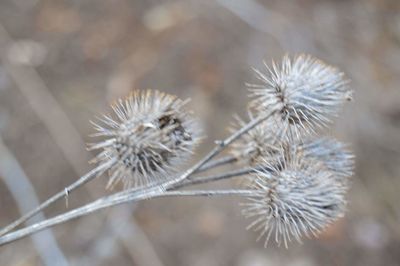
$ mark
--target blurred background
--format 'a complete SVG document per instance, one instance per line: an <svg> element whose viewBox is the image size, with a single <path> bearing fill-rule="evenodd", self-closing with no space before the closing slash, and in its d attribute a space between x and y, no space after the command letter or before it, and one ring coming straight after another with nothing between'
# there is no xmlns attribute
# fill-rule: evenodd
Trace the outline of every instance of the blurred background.
<svg viewBox="0 0 400 266"><path fill-rule="evenodd" d="M339 68L347 74L355 91L355 101L346 105L342 115L327 134L349 143L356 154L356 168L346 216L332 226L317 239L305 240L303 244L292 243L288 249L278 248L272 241L266 249L255 241L257 234L244 229L249 222L240 215L239 198L221 198L167 199L117 207L96 213L0 248L0 265L123 265L260 266L279 265L302 266L327 265L400 265L400 88L400 2L396 0L332 1L313 0L285 1L237 0L190 1L68 0L0 0L0 226L6 225L92 168L87 162L95 155L86 151L86 143L93 141L87 136L94 131L88 121L98 114L109 111L109 103L135 89L152 88L192 99L191 106L203 123L208 137L198 150L197 156L204 154L212 147L214 140L224 137L233 114L244 114L248 99L245 82L257 82L250 67L262 68L263 61L279 60L286 53L309 53ZM108 193L105 189L106 177L101 177L74 193L68 198L68 207L73 208ZM48 217L66 210L65 201L60 201L44 213ZM221 183L225 187L233 183Z"/></svg>

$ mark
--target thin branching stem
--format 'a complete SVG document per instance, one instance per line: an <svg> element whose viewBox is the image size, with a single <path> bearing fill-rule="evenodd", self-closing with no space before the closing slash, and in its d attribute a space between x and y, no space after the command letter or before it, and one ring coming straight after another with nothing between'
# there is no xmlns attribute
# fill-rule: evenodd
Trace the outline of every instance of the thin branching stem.
<svg viewBox="0 0 400 266"><path fill-rule="evenodd" d="M265 115L259 117L251 121L246 125L234 133L223 141L217 141L217 146L202 159L196 164L185 172L180 176L174 180L159 184L146 188L134 188L126 191L118 192L122 195L128 194L143 195L149 194L155 192L161 192L171 190L176 187L183 187L179 185L185 180L198 171L201 167L206 166L209 161L220 153L220 152L234 141L247 132L262 122L266 120L274 114L274 111ZM209 182L213 180L219 180L224 178L224 177L220 175L216 177L210 177ZM232 175L228 175L226 178L234 176Z"/></svg>
<svg viewBox="0 0 400 266"><path fill-rule="evenodd" d="M116 193L113 195L135 195L139 197L149 195L153 193L157 193L169 191L173 190L179 187L184 187L180 184L193 174L204 165L205 167L209 161L220 153L225 147L229 145L235 140L248 131L267 119L275 113L270 113L253 120L239 130L223 141L219 141L217 146L208 154L195 165L189 169L177 179L145 188L134 188ZM193 180L187 182L184 186L189 185L199 184L208 182L215 181L240 175L244 175L250 173L250 169L246 169L246 170L218 175L214 176L204 177L204 182L200 180L203 178L197 178Z"/></svg>
<svg viewBox="0 0 400 266"><path fill-rule="evenodd" d="M41 204L36 208L23 216L9 225L0 230L0 236L5 234L11 231L19 226L57 201L64 197L68 197L68 194L91 180L102 172L103 172L113 165L109 163L107 164L100 165L81 177L75 182L50 198ZM225 164L231 163L236 161L236 158L232 156L227 156L206 164L195 173L200 172L206 171ZM143 189L143 187L138 187L140 188L135 188L128 191L127 192L139 191ZM158 186L160 184L156 184L151 186L153 188Z"/></svg>
<svg viewBox="0 0 400 266"><path fill-rule="evenodd" d="M238 177L258 171L262 169L266 171L269 170L262 166L256 166L256 167L230 171L225 173L207 176L197 177L183 181L183 182L175 184L172 188L171 186L168 191L174 191L181 188L194 185L203 184L230 178ZM134 195L144 195L148 194L152 192L151 188L145 189L145 190L137 188L130 189L115 193L113 196Z"/></svg>
<svg viewBox="0 0 400 266"><path fill-rule="evenodd" d="M248 167L250 168L246 168L239 170L235 170L228 172L220 174L202 177L195 177L184 181L178 184L174 185L171 189L177 189L188 186L202 184L217 181L234 177L237 177L249 174L257 171L258 168L252 168Z"/></svg>
<svg viewBox="0 0 400 266"><path fill-rule="evenodd" d="M182 175L173 180L165 182L165 183L160 185L156 190L167 191L171 187L183 181L188 178L204 165L219 154L229 145L241 136L262 122L266 120L276 112L270 112L270 113L262 115L256 118L240 129L235 132L223 141L217 141L216 143L217 145L210 152L194 165L183 173Z"/></svg>
<svg viewBox="0 0 400 266"><path fill-rule="evenodd" d="M121 100L113 108L117 120L105 115L101 125L95 125L97 135L107 138L91 148L104 150L94 159L100 164L87 174L22 217L0 231L0 246L51 227L89 214L105 208L130 202L137 202L161 197L180 196L227 196L238 195L249 198L243 213L247 217L257 217L248 227L260 232L260 237L266 236L265 246L272 235L278 244L284 243L286 247L292 237L299 241L302 235L316 234L342 215L346 202L344 195L347 190L347 170L342 178L336 178L336 168L349 164L350 156L333 154L332 149L320 147L307 149L297 141L302 139L303 133L315 133L316 128L327 127L331 119L338 114L339 108L351 93L341 72L307 55L300 55L293 59L285 56L281 64L266 65L269 73L265 74L256 69L257 76L263 83L249 88L254 99L250 103L259 116L255 117L250 113L250 121L247 125L240 121L239 128L223 141L216 141L214 148L198 161L179 174L174 174L172 179L155 178L154 173L162 173L163 177L171 173L178 164L176 159L185 159L191 152L199 137L191 117L182 113L181 107L187 103L175 97L158 92L136 92L125 101ZM125 186L140 185L145 187L130 189L97 199L90 203L21 229L9 232L50 205L107 170L111 170L109 185L123 180ZM259 139L251 135L244 137L244 151L250 155L247 148L253 148L253 143L247 144L251 139L257 147L265 142L276 141L270 137L276 135L276 139L283 142L277 149L276 158L265 157L260 151L260 158L265 165L240 169L220 174L199 177L199 173L238 161L238 157L228 156L216 159L230 144L275 114L279 114L275 121L277 126L271 125L271 129L262 128L258 134L266 135ZM247 190L234 189L216 190L177 190L184 187L213 182L254 173L258 172ZM335 163L343 157L346 162ZM135 117L137 113L144 114L144 117ZM270 150L268 146L259 151ZM302 86L305 79L308 86ZM164 110L159 114L157 109ZM161 179L158 184L152 183ZM146 116L155 113L153 117Z"/></svg>
<svg viewBox="0 0 400 266"><path fill-rule="evenodd" d="M185 181L184 184L175 185L168 190L170 190L187 186L192 185L210 182L233 177L240 176L247 174L252 172L250 168L246 168L241 170L234 170L234 171L216 175L196 177L192 179ZM207 171L215 168L222 165L232 163L238 160L232 156L227 156L216 160L214 160L206 164L193 174L195 174ZM143 193L143 194L147 193L151 190L157 188L161 183L156 183L146 187L136 187L127 189L118 193L122 195L124 194L137 193Z"/></svg>
<svg viewBox="0 0 400 266"><path fill-rule="evenodd" d="M93 169L63 190L54 195L50 198L31 211L27 213L20 218L9 225L0 230L0 236L5 234L11 231L25 222L55 202L65 197L68 197L69 193L73 191L79 187L85 184L97 176L105 171L115 163L115 161L110 161L109 163L101 165Z"/></svg>
<svg viewBox="0 0 400 266"><path fill-rule="evenodd" d="M210 162L205 164L196 171L196 173L198 173L206 171L220 166L232 163L237 162L237 157L230 155L223 157Z"/></svg>
<svg viewBox="0 0 400 266"><path fill-rule="evenodd" d="M145 195L140 193L140 195L133 193L130 194L117 196L113 195L101 198L91 203L76 209L74 209L65 213L46 220L24 228L15 231L4 236L0 237L0 246L4 245L48 228L94 212L108 207L118 205L129 202L134 202L161 197L180 196L204 196L208 197L215 196L250 196L254 194L254 190L199 190L195 191L178 191L154 192Z"/></svg>
<svg viewBox="0 0 400 266"><path fill-rule="evenodd" d="M190 177L192 175L212 159L222 152L230 144L244 134L274 114L273 112L261 116L253 120L224 140L215 142L218 143L211 152L210 152L198 162L186 171L180 176L173 180L165 182L154 187L132 191L133 195L142 196L150 195L153 193L162 192L166 191ZM68 195L73 190L84 184L106 170L117 162L113 160L108 162L108 164L103 164L95 168L87 174L79 179L70 186L66 187L64 191L58 193L44 202L38 207L25 215L0 231L0 236L12 230L24 222L56 201Z"/></svg>

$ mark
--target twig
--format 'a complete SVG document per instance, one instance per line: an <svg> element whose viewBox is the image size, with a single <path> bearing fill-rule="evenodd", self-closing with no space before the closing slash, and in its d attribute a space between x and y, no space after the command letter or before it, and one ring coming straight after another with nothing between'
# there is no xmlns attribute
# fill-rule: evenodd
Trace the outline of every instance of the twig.
<svg viewBox="0 0 400 266"><path fill-rule="evenodd" d="M255 172L256 172L258 168L244 168L246 169L236 170L229 172L215 175L203 177L198 177L187 180L175 185L170 189L176 189L187 186L194 185L202 184L211 182L230 178L235 177L237 177Z"/></svg>
<svg viewBox="0 0 400 266"><path fill-rule="evenodd" d="M199 190L197 191L177 191L153 192L150 194L135 194L135 193L128 195L116 196L112 195L107 197L104 197L84 206L35 224L22 229L17 230L1 237L0 238L0 246L4 245L22 238L45 229L71 220L94 212L108 207L118 205L129 202L136 202L148 199L151 199L159 197L180 196L231 196L235 195L246 196L254 195L255 191L253 190Z"/></svg>
<svg viewBox="0 0 400 266"><path fill-rule="evenodd" d="M4 228L0 230L0 236L5 234L9 232L20 225L43 210L53 203L64 197L68 197L68 194L72 191L96 177L98 175L102 173L115 163L115 161L110 161L109 163L101 165L93 169L85 175L81 177L75 182L61 191L56 194L44 202L34 209L24 215L20 218Z"/></svg>
<svg viewBox="0 0 400 266"><path fill-rule="evenodd" d="M215 175L207 176L195 177L176 184L169 189L169 191L175 190L180 188L189 186L194 185L207 183L220 180L227 179L234 177L237 177L255 172L259 170L264 169L268 171L265 167L257 166L255 167L242 169L240 170L233 170L233 171ZM153 186L144 190L143 188L133 188L118 192L113 195L124 195L136 193L137 194L145 194L150 192L156 187Z"/></svg>
<svg viewBox="0 0 400 266"><path fill-rule="evenodd" d="M237 160L237 158L229 155L230 156L226 156L219 159L217 159L206 164L205 164L196 171L196 173L203 172L211 169L217 167L227 164L236 162Z"/></svg>
<svg viewBox="0 0 400 266"><path fill-rule="evenodd" d="M174 180L168 181L156 188L156 191L167 191L171 187L183 181L189 177L193 174L204 165L221 152L229 145L245 133L253 128L273 115L276 112L273 112L263 115L262 115L251 121L246 125L234 133L223 141L216 141L216 145L212 151L205 156L198 162L193 166L186 171L180 176Z"/></svg>
<svg viewBox="0 0 400 266"><path fill-rule="evenodd" d="M11 224L0 230L0 236L5 234L9 232L17 227L35 215L49 206L53 203L66 196L72 191L91 180L99 174L108 169L116 162L111 160L108 164L104 164L97 167L92 170L85 175L80 178L75 182L50 198L44 202L39 206L35 209L24 215L20 218ZM208 154L205 158L192 168L187 171L186 174L187 175L184 179L188 177L195 172L205 171L218 166L236 161L236 158L228 156L214 161L207 164L206 163L221 152L224 148L236 139L259 123L266 119L271 115L267 115L252 121L246 126L241 129L214 148L214 150ZM160 186L164 185L163 184L150 187L157 190ZM134 191L140 191L140 188L135 188ZM168 187L170 185L166 184L164 186ZM185 174L180 177L183 178ZM177 180L174 182L181 182Z"/></svg>
<svg viewBox="0 0 400 266"><path fill-rule="evenodd" d="M0 23L0 57L5 68L15 82L21 93L25 96L36 115L41 119L52 137L61 150L67 160L78 174L82 172L86 168L85 164L86 158L89 158L86 151L84 142L68 117L50 92L45 83L33 67L16 65L11 63L7 55L7 49L14 41L6 29ZM95 170L93 170L85 175L75 183L68 187L63 191L55 195L34 210L25 215L13 223L0 230L0 236L14 229L47 207L54 202L62 198L68 193L92 179L96 175Z"/></svg>
<svg viewBox="0 0 400 266"><path fill-rule="evenodd" d="M171 190L176 187L181 187L180 184L194 173L209 161L223 151L223 149L237 139L242 135L270 117L275 113L271 111L271 113L261 116L251 121L246 125L234 133L223 141L217 141L217 146L197 163L176 179L170 181L146 188L134 188L127 191L123 191L115 194L123 195L130 194L140 196L144 196L148 194L155 193L163 192ZM225 177L219 175L215 177L208 177L212 180L219 180ZM225 178L232 177L234 175L229 175ZM195 182L201 182L200 180Z"/></svg>
<svg viewBox="0 0 400 266"><path fill-rule="evenodd" d="M37 232L37 230L41 230L48 227L53 226L84 215L89 214L97 210L131 201L137 201L159 197L168 196L206 196L229 195L249 195L256 193L252 190L213 190L209 191L205 190L201 191L178 191L172 190L191 185L201 184L243 175L258 171L262 169L268 171L269 169L262 166L251 168L247 168L217 175L205 177L201 177L191 180L187 180L170 187L169 190L164 192L160 191L155 191L151 188L142 191L135 189L119 192L107 197L98 200L79 208L39 223L34 224L39 228L29 234ZM15 240L11 240L3 243L2 241L15 233L20 232L25 229L21 229L0 238L0 245L6 244ZM14 238L16 240L27 235L25 234L20 237ZM41 225L46 222L50 225ZM74 213L79 210L81 210L77 213ZM62 215L68 215L65 217Z"/></svg>
<svg viewBox="0 0 400 266"><path fill-rule="evenodd" d="M57 101L51 93L43 80L33 67L25 66L19 66L8 62L7 49L13 40L5 28L0 23L0 56L3 60L3 65L10 74L21 92L26 98L34 111L44 124L52 137L60 148L65 157L78 175L82 176L87 169L85 163L89 157L86 151L84 142L72 123ZM25 215L12 224L4 228L0 232L0 236L14 229L44 209L57 200L62 199L65 195L78 187L77 185L75 188L68 187L63 191L54 196L50 203L50 199L31 212ZM89 175L88 179L84 179L80 180L79 187L97 175L89 173L85 177ZM89 187L89 194L94 195L93 190ZM28 211L30 208L22 212ZM72 142L76 145L71 145Z"/></svg>
<svg viewBox="0 0 400 266"><path fill-rule="evenodd" d="M217 146L197 163L186 171L180 176L174 180L168 181L157 186L142 190L137 191L137 195L144 195L155 192L164 192L183 181L189 177L213 158L223 151L226 147L245 133L274 114L272 111L271 113L263 115L251 121L246 125L234 133L223 141L217 141ZM104 171L114 164L116 161L110 161L109 164L104 164L94 169L86 175L82 177L72 185L68 187L64 191L57 194L46 201L37 208L19 219L7 227L0 231L0 235L4 235L4 232L8 232L51 204L66 195L70 191L77 188L91 179L99 172L99 168Z"/></svg>
<svg viewBox="0 0 400 266"><path fill-rule="evenodd" d="M209 182L213 180L217 181L221 179L228 178L236 176L244 175L247 170L240 170L240 171L221 174L213 176L203 177L193 177L194 182L188 180L188 181L184 183L184 186L191 185L198 184L199 180L202 183L200 180L210 178L210 180L204 182ZM205 164L205 165L198 170L193 173L195 174L207 171L219 166L230 163L234 162L238 159L232 156L227 156L210 162ZM136 187L132 188L119 192L119 194L128 194L141 191L141 192L145 189L154 189L160 186L163 182L159 182L151 185L147 187ZM182 186L175 186L172 188L178 188L184 187Z"/></svg>

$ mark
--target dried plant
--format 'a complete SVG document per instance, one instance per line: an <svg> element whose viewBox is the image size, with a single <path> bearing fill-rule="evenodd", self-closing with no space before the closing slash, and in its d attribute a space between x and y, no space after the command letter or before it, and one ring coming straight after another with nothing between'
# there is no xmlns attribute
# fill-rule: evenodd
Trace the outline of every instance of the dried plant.
<svg viewBox="0 0 400 266"><path fill-rule="evenodd" d="M187 101L156 91L134 91L127 99L118 101L113 107L113 115L103 115L94 125L96 132L93 136L103 138L99 142L90 145L90 150L101 150L93 161L98 166L33 210L0 231L0 246L36 232L104 208L124 203L171 196L243 196L243 216L254 219L248 227L260 232L259 240L264 237L265 246L272 237L279 245L283 243L287 247L292 238L300 242L303 236L316 235L344 214L346 203L345 197L348 190L353 169L353 156L341 142L330 138L317 136L317 131L329 126L333 117L337 116L342 105L351 95L348 82L340 71L308 55L301 55L292 58L285 56L280 64L273 63L266 73L255 70L262 84L250 86L249 121L236 117L230 130L231 135L222 141L216 141L216 146L201 159L186 170L182 170L183 164L189 158L199 141L201 134L196 121L186 109ZM82 185L105 172L109 173L109 187L122 182L124 190L99 199L88 204L27 227L13 231L24 222ZM237 188L218 190L182 190L182 188L198 184L209 183L233 177L241 177L247 181L244 189ZM227 164L238 165L238 169L204 177L198 174ZM230 155L215 159L228 146Z"/></svg>
<svg viewBox="0 0 400 266"><path fill-rule="evenodd" d="M280 140L277 135L278 129L276 123L270 120L266 120L258 125L254 128L243 134L242 137L232 144L229 150L232 155L236 158L241 160L245 164L252 165L256 165L260 157L265 157L271 154L272 160L275 156L274 155L277 151L277 144ZM231 128L229 129L232 134L247 124L247 123L238 116L235 116ZM249 120L252 121L255 116L251 110L248 111Z"/></svg>
<svg viewBox="0 0 400 266"><path fill-rule="evenodd" d="M102 149L93 161L93 163L106 164L111 160L118 162L110 168L110 179L108 183L108 188L121 180L124 184L124 188L148 185L171 178L179 166L192 155L194 148L198 142L201 130L196 126L195 120L183 109L188 101L182 101L175 96L155 91L134 91L125 101L119 100L112 108L117 118L105 115L98 119L102 125L93 123L97 132L94 136L106 138L100 142L90 146L90 150Z"/></svg>
<svg viewBox="0 0 400 266"><path fill-rule="evenodd" d="M259 85L249 85L254 99L251 103L254 106L261 112L273 110L277 110L276 115L276 124L284 130L291 129L297 133L306 133L315 132L316 129L327 127L331 121L331 118L337 116L341 106L345 100L351 99L351 91L347 85L348 81L344 77L343 73L317 59L307 55L301 55L290 59L288 55L283 58L282 62L279 66L273 62L271 68L265 63L268 73L265 74L256 69L257 76L263 83Z"/></svg>
<svg viewBox="0 0 400 266"><path fill-rule="evenodd" d="M337 182L333 172L329 171L322 162L304 157L298 153L291 153L289 154L282 154L282 160L277 164L265 160L263 165L267 168L259 170L251 177L252 181L249 187L255 190L254 194L250 196L247 203L243 204L245 208L242 213L247 217L256 219L248 227L261 232L259 238L266 235L265 247L274 231L274 239L280 245L282 241L287 248L288 242L293 238L301 242L301 235L317 234L329 224L334 221L343 214L345 207L345 193L348 188L345 183Z"/></svg>

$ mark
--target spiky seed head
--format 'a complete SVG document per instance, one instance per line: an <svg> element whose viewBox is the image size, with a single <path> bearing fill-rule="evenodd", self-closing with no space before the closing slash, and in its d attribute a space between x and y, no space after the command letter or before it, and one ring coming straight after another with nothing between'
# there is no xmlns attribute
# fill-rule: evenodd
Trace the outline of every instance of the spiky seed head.
<svg viewBox="0 0 400 266"><path fill-rule="evenodd" d="M277 140L276 131L277 130L275 124L267 120L261 123L252 129L243 134L241 137L230 145L230 152L233 156L251 166L256 165L260 157L267 157L267 155L272 155L279 150L275 144ZM248 123L236 115L229 129L230 132L233 133L239 130ZM253 113L249 110L248 114L250 121L255 118Z"/></svg>
<svg viewBox="0 0 400 266"><path fill-rule="evenodd" d="M304 157L319 161L340 180L344 181L348 180L349 177L353 175L354 163L354 155L347 149L345 144L332 138L323 137L315 139L308 140L298 145L292 146L297 150L296 153L301 153Z"/></svg>
<svg viewBox="0 0 400 266"><path fill-rule="evenodd" d="M172 178L173 174L184 161L188 159L199 140L199 128L190 114L184 108L188 101L183 101L175 96L156 91L149 90L145 91L135 91L124 100L120 99L112 107L114 115L104 115L99 119L100 123L93 123L97 133L92 135L105 138L101 142L91 145L90 150L100 149L102 150L93 161L100 164L114 160L118 161L110 169L110 176L108 187L112 186L121 180L125 188L136 186L142 186Z"/></svg>
<svg viewBox="0 0 400 266"><path fill-rule="evenodd" d="M250 85L251 96L255 99L250 103L261 112L276 112L276 118L277 122L284 130L294 130L296 134L315 132L316 129L325 127L330 124L332 118L336 117L344 101L351 99L351 91L347 85L348 81L344 78L344 74L337 69L328 65L321 61L308 55L302 55L296 56L292 59L286 55L283 59L281 64L272 63L272 68L265 64L267 70L267 74L255 69L257 76L264 84L258 85Z"/></svg>
<svg viewBox="0 0 400 266"><path fill-rule="evenodd" d="M248 165L253 166L258 165L268 158L270 163L277 163L282 160L287 160L283 157L288 156L288 152L295 153L302 156L304 160L309 159L321 162L329 171L333 172L338 179L346 180L353 174L354 164L354 156L346 147L346 145L332 138L325 137L319 138L308 138L304 141L298 138L294 138L290 135L279 136L279 131L275 123L271 123L267 120L245 133L235 142L230 147L230 153L241 161ZM235 119L230 129L231 133L235 132L247 124L247 122L243 121L239 116L235 116ZM250 121L255 118L253 114L249 112Z"/></svg>
<svg viewBox="0 0 400 266"><path fill-rule="evenodd" d="M258 171L253 178L255 181L250 183L250 187L255 190L254 196L248 198L247 202L243 204L245 207L243 211L244 216L248 218L253 218L254 220L248 227L260 233L258 240L265 237L264 245L266 246L272 236L279 246L283 243L287 247L289 241L294 239L300 242L303 236L317 235L330 224L343 215L346 206L345 193L347 189L344 184L337 182L332 173L318 163L313 163L309 160L303 161L299 156L292 156L290 159L279 165L270 165L266 162L266 170Z"/></svg>
<svg viewBox="0 0 400 266"><path fill-rule="evenodd" d="M291 158L290 157L295 156L302 159L303 163L307 163L307 161L318 163L327 170L331 172L338 182L342 182L348 185L349 179L353 174L354 164L354 156L346 147L346 145L339 141L332 138L324 137L319 138L309 138L304 140L292 139L288 138L279 142L277 142L274 154L269 153L264 156L261 155L256 162L258 164L262 164L266 157L272 158L276 162L284 162Z"/></svg>

